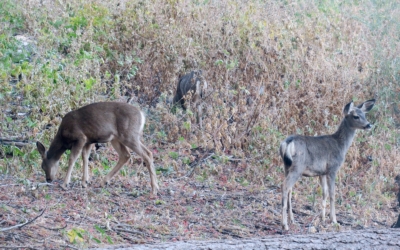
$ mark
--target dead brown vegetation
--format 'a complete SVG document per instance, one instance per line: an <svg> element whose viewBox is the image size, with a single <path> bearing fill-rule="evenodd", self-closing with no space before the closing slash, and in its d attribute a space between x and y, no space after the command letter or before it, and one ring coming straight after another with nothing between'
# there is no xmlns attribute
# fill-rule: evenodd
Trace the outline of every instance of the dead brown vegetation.
<svg viewBox="0 0 400 250"><path fill-rule="evenodd" d="M284 175L278 152L279 142L289 134L320 135L334 132L340 118L341 108L346 102L376 98L378 109L373 109L368 116L370 122L376 125L370 133L358 134L337 177L338 199L338 221L350 227L388 226L394 214L393 177L400 171L398 154L399 60L398 21L400 9L395 1L382 1L379 5L371 1L337 2L305 1L165 1L157 4L150 1L35 1L7 1L13 4L12 12L19 13L23 21L17 30L30 38L36 44L27 67L13 61L12 66L1 68L0 129L2 138L21 137L32 141L43 140L47 143L54 135L60 118L68 112L89 103L110 99L120 101L130 98L147 113L147 124L144 131L146 144L153 152L155 165L158 170L163 201L170 185L175 185L174 192L188 202L187 193L180 194L184 180L192 185L190 192L198 192L199 186L213 187L216 182L221 183L220 196L240 187L257 194L257 202L243 201L240 206L248 206L248 214L239 212L240 221L260 221L267 225L279 219L274 212L280 209L279 200L268 187L279 189ZM201 68L213 92L205 100L202 129L195 125L195 116L189 112L173 114L165 99L175 91L179 75ZM22 149L6 146L0 148L2 172L18 178L37 183L43 175L39 166L39 156L33 144ZM141 240L149 241L154 231L159 231L159 241L170 228L167 223L172 216L182 223L181 239L212 237L212 231L203 235L189 234L182 215L173 216L144 198L126 198L130 202L145 202L136 209L149 215ZM320 225L312 208L322 192L316 180L302 179L292 197L296 201L295 214L306 222L291 229L305 232L305 225ZM37 210L47 193L59 192L43 186L38 197L14 190L2 200L9 201L16 197L26 198L15 206L8 202L5 208L13 211L27 205L34 198ZM95 175L104 175L108 165L117 159L115 153L107 151L107 156L93 162L91 168ZM235 222L231 215L216 212L209 218L230 218L223 221L245 238L253 233L232 226ZM3 47L15 40L9 28L19 22L15 17L0 28L8 38L0 37ZM142 179L143 168L124 168L123 182ZM90 222L89 218L82 223L68 224L65 232L56 234L67 242L66 232ZM182 200L164 199L170 212L181 205ZM83 199L81 204L105 197L99 194ZM79 244L90 246L98 244L89 238ZM70 200L56 194L62 204L70 204ZM125 241L111 231L113 242ZM186 179L196 162L193 177ZM337 230L333 225L319 230ZM82 205L78 210L80 216L85 213ZM98 220L99 225L106 226L106 220ZM162 223L154 225L158 215ZM209 209L219 210L218 206Z"/></svg>

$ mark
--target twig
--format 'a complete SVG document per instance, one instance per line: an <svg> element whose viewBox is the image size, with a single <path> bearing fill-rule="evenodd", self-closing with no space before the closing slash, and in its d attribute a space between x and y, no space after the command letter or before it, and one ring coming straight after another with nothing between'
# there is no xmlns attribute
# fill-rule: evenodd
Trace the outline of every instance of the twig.
<svg viewBox="0 0 400 250"><path fill-rule="evenodd" d="M117 234L125 240L127 240L133 243L137 243L137 240L135 239L133 239L127 235L121 232L117 232Z"/></svg>
<svg viewBox="0 0 400 250"><path fill-rule="evenodd" d="M61 245L59 246L73 249L79 250L79 248L69 245Z"/></svg>
<svg viewBox="0 0 400 250"><path fill-rule="evenodd" d="M142 232L135 230L130 230L118 228L112 228L112 230L120 232L124 232L134 234L138 234L142 236L145 236L146 234Z"/></svg>
<svg viewBox="0 0 400 250"><path fill-rule="evenodd" d="M11 227L5 228L0 229L0 232L11 230L15 228L17 228L29 222L30 221L26 220L25 223L19 224Z"/></svg>
<svg viewBox="0 0 400 250"><path fill-rule="evenodd" d="M145 233L135 230L131 230L116 228L112 228L112 230L116 231L118 234L125 233L137 234L142 236L145 237L150 235L146 233ZM153 235L151 237L154 239L159 239L161 238Z"/></svg>
<svg viewBox="0 0 400 250"><path fill-rule="evenodd" d="M44 208L40 215L37 216L31 220L21 224L16 225L11 227L5 228L0 229L0 232L2 232L10 230L17 228L21 229L23 227L31 223L41 216L42 216L46 209L47 208Z"/></svg>
<svg viewBox="0 0 400 250"><path fill-rule="evenodd" d="M21 184L3 184L5 185L0 185L0 187L13 186L17 186Z"/></svg>
<svg viewBox="0 0 400 250"><path fill-rule="evenodd" d="M10 145L19 147L23 147L31 144L31 143L15 142L10 142L0 141L0 144L5 145Z"/></svg>
<svg viewBox="0 0 400 250"><path fill-rule="evenodd" d="M43 228L44 228L48 230L59 231L57 230L65 229L67 227L67 223L66 225L60 228L51 228L43 226L39 226Z"/></svg>
<svg viewBox="0 0 400 250"><path fill-rule="evenodd" d="M211 153L209 156L205 157L194 163L192 164L194 165L191 171L187 176L188 177L192 177L196 167L197 166L202 162L205 161L211 157L214 156L214 153Z"/></svg>
<svg viewBox="0 0 400 250"><path fill-rule="evenodd" d="M259 112L255 112L259 110L259 105L261 105L261 103L258 103L256 107L253 108L252 114L248 123L247 122L246 130L241 133L235 140L237 142L239 142L242 138L244 136L250 132L250 131L253 127L255 123L256 123L259 116ZM252 123L252 127L251 125Z"/></svg>
<svg viewBox="0 0 400 250"><path fill-rule="evenodd" d="M6 246L0 245L0 249L22 249L20 248L25 249L30 249L35 250L40 249L44 246L38 246L38 248L37 248L30 246Z"/></svg>
<svg viewBox="0 0 400 250"><path fill-rule="evenodd" d="M383 226L388 226L386 224L377 220L372 219L372 221L379 224Z"/></svg>
<svg viewBox="0 0 400 250"><path fill-rule="evenodd" d="M213 134L210 135L212 135L212 139L214 143L215 147L217 147L217 142L216 137L221 128L222 128L223 124L222 122L218 128L217 128Z"/></svg>
<svg viewBox="0 0 400 250"><path fill-rule="evenodd" d="M137 234L143 236L148 236L148 233L144 232L141 232L137 230L133 229L129 229L121 228L121 227L125 226L123 225L129 226L129 225L121 223L115 222L113 223L118 223L116 227L111 227L109 228L113 231L116 231L118 233L124 232L126 233ZM159 239L159 237L153 236L151 237L154 238Z"/></svg>
<svg viewBox="0 0 400 250"><path fill-rule="evenodd" d="M231 156L230 158L229 156L227 160L229 161L233 161L233 162L237 161L241 161L249 159L250 158L234 158Z"/></svg>
<svg viewBox="0 0 400 250"><path fill-rule="evenodd" d="M31 144L33 143L28 142L24 142L20 140L16 140L7 138L0 138L0 144L7 145L12 145L20 147L23 147Z"/></svg>
<svg viewBox="0 0 400 250"><path fill-rule="evenodd" d="M44 186L54 186L54 184L45 182L46 183L39 183L38 182L37 187Z"/></svg>

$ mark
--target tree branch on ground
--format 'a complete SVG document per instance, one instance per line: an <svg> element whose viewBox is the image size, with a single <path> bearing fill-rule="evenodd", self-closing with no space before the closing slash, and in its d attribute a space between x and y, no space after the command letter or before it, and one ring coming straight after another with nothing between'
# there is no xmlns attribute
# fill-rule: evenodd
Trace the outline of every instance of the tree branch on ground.
<svg viewBox="0 0 400 250"><path fill-rule="evenodd" d="M19 224L11 227L5 228L1 228L0 231L1 232L7 231L17 228L21 229L23 227L29 224L30 224L38 218L42 216L44 213L46 209L47 208L44 208L41 213L42 214L40 214L31 220L29 221L24 222L26 223Z"/></svg>

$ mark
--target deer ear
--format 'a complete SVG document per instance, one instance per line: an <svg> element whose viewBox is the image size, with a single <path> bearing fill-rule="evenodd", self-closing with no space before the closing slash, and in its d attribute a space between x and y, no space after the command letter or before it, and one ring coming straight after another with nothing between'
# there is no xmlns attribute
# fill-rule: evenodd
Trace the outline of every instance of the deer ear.
<svg viewBox="0 0 400 250"><path fill-rule="evenodd" d="M358 106L359 109L365 113L370 111L373 107L375 103L375 99L370 99L372 100L369 100L359 105Z"/></svg>
<svg viewBox="0 0 400 250"><path fill-rule="evenodd" d="M343 115L347 115L348 114L353 110L354 106L352 100L350 103L346 104L346 105L343 110Z"/></svg>
<svg viewBox="0 0 400 250"><path fill-rule="evenodd" d="M37 148L43 160L45 158L46 154L46 150L44 145L38 141L36 142Z"/></svg>

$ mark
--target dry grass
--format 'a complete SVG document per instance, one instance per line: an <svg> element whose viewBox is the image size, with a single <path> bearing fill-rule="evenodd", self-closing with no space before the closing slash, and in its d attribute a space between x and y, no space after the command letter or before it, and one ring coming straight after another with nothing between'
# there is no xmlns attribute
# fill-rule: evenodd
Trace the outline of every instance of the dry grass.
<svg viewBox="0 0 400 250"><path fill-rule="evenodd" d="M280 186L283 176L282 164L277 151L280 141L289 134L321 135L334 132L340 121L343 106L351 100L358 102L373 98L377 98L377 106L367 115L375 127L371 132L359 132L338 175L338 213L352 213L356 219L350 225L374 226L373 219L388 224L394 205L394 178L399 172L400 79L399 4L394 1L350 1L346 2L316 1L179 1L173 0L155 4L150 1L30 1L7 1L1 10L8 14L1 24L0 50L4 65L0 69L1 137L19 136L33 141L42 140L48 145L56 130L59 118L72 109L99 100L124 100L130 96L148 113L145 131L146 146L150 144L155 154L155 165L170 175L160 175L161 183L180 178L191 170L188 164L197 158L192 148L200 148L199 158L212 150L216 154L195 170L193 181L211 183L225 178L228 183L246 186ZM193 69L202 69L211 89L206 101L202 131L195 125L195 116L189 113L171 113L167 100L175 90L179 74L183 74ZM20 151L12 147L0 147L3 156L13 153L13 157L0 159L3 173L29 179L41 172L38 155L33 145ZM316 179L303 179L295 185L294 204L319 205L321 192ZM16 54L7 57L7 49L17 47L14 34L22 34L34 41L33 52L25 52L30 57L25 66L17 62L8 63ZM104 159L93 167L94 173L101 173L108 160ZM144 170L140 168L138 173L126 170L127 174L138 175ZM13 81L20 74L21 80ZM45 130L48 123L54 125Z"/></svg>

